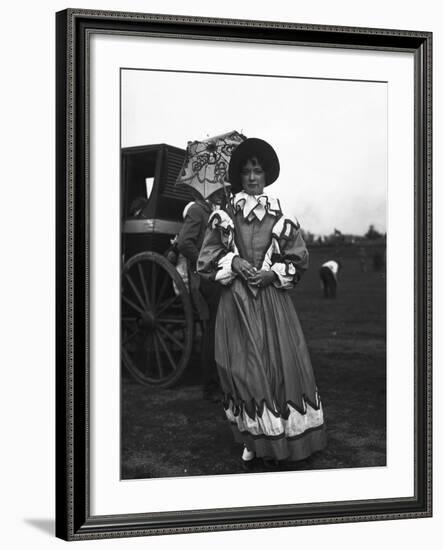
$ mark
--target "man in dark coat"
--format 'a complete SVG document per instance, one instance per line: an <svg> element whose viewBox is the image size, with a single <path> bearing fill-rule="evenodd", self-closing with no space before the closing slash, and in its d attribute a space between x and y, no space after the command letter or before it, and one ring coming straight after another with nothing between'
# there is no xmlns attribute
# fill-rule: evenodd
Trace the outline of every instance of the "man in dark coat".
<svg viewBox="0 0 443 550"><path fill-rule="evenodd" d="M186 207L184 211L184 223L178 236L177 243L178 251L188 260L189 285L192 296L203 322L203 329L201 349L201 365L203 376L203 397L213 402L221 400L217 370L214 355L214 343L215 323L221 288L217 283L200 278L196 272L196 264L203 241L209 217L213 210L224 202L225 194L223 189L219 189L205 200L200 196ZM203 297L206 303L202 306L199 294ZM207 311L202 313L203 308Z"/></svg>

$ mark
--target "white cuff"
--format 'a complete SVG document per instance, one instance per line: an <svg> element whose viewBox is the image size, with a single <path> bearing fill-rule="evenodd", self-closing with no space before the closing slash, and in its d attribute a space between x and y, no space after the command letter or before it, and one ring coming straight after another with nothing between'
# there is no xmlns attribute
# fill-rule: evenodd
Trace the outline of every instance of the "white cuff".
<svg viewBox="0 0 443 550"><path fill-rule="evenodd" d="M277 275L278 279L273 283L276 288L289 289L294 288L294 276L296 275L296 271L295 267L291 264L281 263L275 263L271 266L271 270Z"/></svg>
<svg viewBox="0 0 443 550"><path fill-rule="evenodd" d="M234 252L229 252L218 261L218 266L219 268L215 276L215 281L216 281L224 285L228 285L235 279L236 275L232 270L232 261L234 257L238 256L238 254Z"/></svg>

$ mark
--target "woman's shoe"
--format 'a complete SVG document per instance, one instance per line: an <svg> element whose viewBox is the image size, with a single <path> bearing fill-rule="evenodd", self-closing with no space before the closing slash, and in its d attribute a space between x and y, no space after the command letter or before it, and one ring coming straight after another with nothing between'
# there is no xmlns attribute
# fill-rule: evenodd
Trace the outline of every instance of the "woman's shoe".
<svg viewBox="0 0 443 550"><path fill-rule="evenodd" d="M252 471L254 466L255 453L253 451L249 451L245 445L242 456L241 461L242 468L245 472Z"/></svg>

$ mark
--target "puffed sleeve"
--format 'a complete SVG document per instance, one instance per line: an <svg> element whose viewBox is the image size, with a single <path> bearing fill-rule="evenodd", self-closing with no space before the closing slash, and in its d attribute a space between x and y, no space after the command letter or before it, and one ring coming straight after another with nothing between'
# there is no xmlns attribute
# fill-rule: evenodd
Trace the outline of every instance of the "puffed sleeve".
<svg viewBox="0 0 443 550"><path fill-rule="evenodd" d="M197 262L197 271L202 277L219 282L224 285L229 285L236 276L231 267L233 258L238 255L233 236L234 226L232 221L228 214L222 209L212 213L208 221L208 225Z"/></svg>
<svg viewBox="0 0 443 550"><path fill-rule="evenodd" d="M308 266L309 260L309 255L305 243L301 234L299 223L294 219L286 216L282 216L275 225L273 229L273 248L270 269L276 273L277 278L274 284L277 288L288 289L293 288L299 281L302 275Z"/></svg>

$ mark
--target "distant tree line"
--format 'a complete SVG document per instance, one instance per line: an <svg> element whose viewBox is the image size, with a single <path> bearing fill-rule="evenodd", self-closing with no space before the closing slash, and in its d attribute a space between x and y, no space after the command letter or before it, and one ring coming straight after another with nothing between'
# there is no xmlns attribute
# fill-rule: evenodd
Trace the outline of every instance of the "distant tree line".
<svg viewBox="0 0 443 550"><path fill-rule="evenodd" d="M386 233L381 233L376 229L374 224L371 224L364 235L345 234L336 228L330 235L318 235L302 229L302 235L305 241L309 245L327 245L350 244L356 244L354 243L364 244L364 242L372 242L386 239Z"/></svg>

